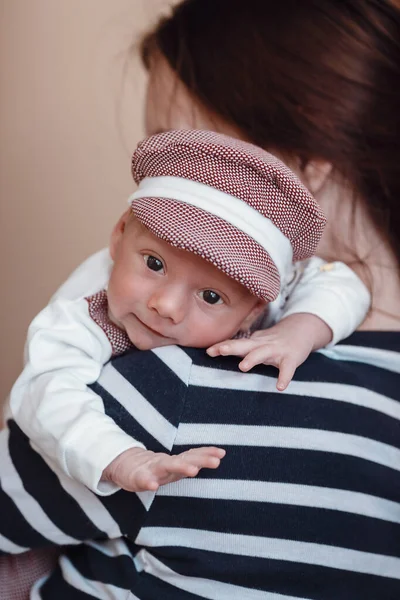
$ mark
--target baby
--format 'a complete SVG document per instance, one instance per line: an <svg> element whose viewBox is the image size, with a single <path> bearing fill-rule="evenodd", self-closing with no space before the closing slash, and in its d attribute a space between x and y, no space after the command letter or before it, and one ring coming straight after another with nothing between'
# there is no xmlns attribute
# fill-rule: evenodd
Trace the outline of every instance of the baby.
<svg viewBox="0 0 400 600"><path fill-rule="evenodd" d="M111 235L110 252L113 262L107 289L75 301L56 299L34 319L28 334L26 367L12 390L10 403L13 416L43 456L100 495L110 494L121 488L133 491L156 490L159 486L181 478L195 476L201 468L217 468L225 452L218 448L196 448L177 456L151 452L124 432L105 414L103 400L87 387L99 378L102 367L111 357L134 347L142 351L172 344L205 348L210 356L234 354L243 357L239 367L245 372L261 362L279 367L278 389L285 389L297 368L311 352L348 336L365 317L370 302L368 291L352 271L341 263L327 264L313 256L325 225L325 218L311 195L287 167L266 151L232 138L207 131L173 131L153 136L140 144L132 157L132 172L139 189L130 197L130 207L119 220ZM268 330L262 328L276 321Z"/></svg>

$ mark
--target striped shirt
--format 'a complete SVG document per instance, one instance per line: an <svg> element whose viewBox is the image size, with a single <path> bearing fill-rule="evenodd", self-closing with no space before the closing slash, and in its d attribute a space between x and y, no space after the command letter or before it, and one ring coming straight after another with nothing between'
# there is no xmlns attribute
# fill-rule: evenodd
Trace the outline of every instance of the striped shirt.
<svg viewBox="0 0 400 600"><path fill-rule="evenodd" d="M94 389L103 399L105 410L123 429L152 450L176 453L197 445L219 445L228 451L218 470L202 470L197 477L166 485L157 491L133 494L123 491L101 498L47 465L13 421L0 435L0 549L13 553L48 544L68 545L54 574L35 585L31 598L55 599L190 600L205 598L216 600L307 600L400 600L400 333L358 332L331 350L314 353L298 370L286 393L277 393L274 369L260 367L248 374L239 373L235 358L208 359L204 351L171 347L123 355L107 365Z"/></svg>

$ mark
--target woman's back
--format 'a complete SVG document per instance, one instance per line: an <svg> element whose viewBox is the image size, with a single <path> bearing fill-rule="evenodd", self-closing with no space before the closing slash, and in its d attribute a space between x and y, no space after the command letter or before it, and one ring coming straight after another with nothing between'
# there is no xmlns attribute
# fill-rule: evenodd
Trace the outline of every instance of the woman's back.
<svg viewBox="0 0 400 600"><path fill-rule="evenodd" d="M218 444L228 451L218 471L201 471L198 477L161 487L157 493L130 494L123 492L101 499L102 512L94 511L92 501L76 487L67 488L92 522L80 530L77 506L69 510L59 491L57 505L48 501L49 490L44 483L35 487L34 495L53 522L67 524L71 537L96 538L103 530L112 538L110 519L117 524L126 539L93 544L67 551L62 569L44 585L43 598L51 597L52 590L72 595L77 588L96 597L125 598L128 590L136 598L228 598L396 599L400 594L400 373L400 333L359 332L331 351L331 357L316 353L308 359L285 394L277 393L272 370L262 369L253 374L239 374L235 360L210 361L202 351L168 347L149 352L135 352L115 360L105 368L95 388L102 396L108 413L150 449L179 452L194 445ZM30 465L12 453L20 444L11 445L11 457L18 471L24 469L25 485ZM47 538L47 529L37 528Z"/></svg>
<svg viewBox="0 0 400 600"><path fill-rule="evenodd" d="M399 597L400 590L400 354L386 355L393 370L384 370L371 364L336 361L315 353L299 371L287 394L276 393L274 379L263 374L243 377L236 371L234 362L227 361L224 366L229 373L215 369L196 351L189 381L190 388L180 419L173 453L196 445L218 444L228 451L220 468L214 472L202 471L196 479L184 480L160 489L136 541L145 548L136 562L147 572L166 582L174 583L174 571L187 578L179 578L175 583L192 593L212 598L266 597L255 589L290 597L371 599ZM399 348L399 334L356 334L349 343L369 342L385 348ZM384 356L377 350L376 361Z"/></svg>

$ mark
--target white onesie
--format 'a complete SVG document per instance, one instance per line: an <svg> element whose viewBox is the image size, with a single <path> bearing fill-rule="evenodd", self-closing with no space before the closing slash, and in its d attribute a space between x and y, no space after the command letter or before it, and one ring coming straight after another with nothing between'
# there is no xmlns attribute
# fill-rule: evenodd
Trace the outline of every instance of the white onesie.
<svg viewBox="0 0 400 600"><path fill-rule="evenodd" d="M100 495L108 495L120 489L116 485L101 481L102 472L118 455L130 448L143 446L120 429L105 413L102 399L87 386L98 380L103 367L115 353L115 348L103 329L95 322L89 313L89 305L85 297L106 288L112 266L108 250L103 250L90 258L78 268L56 294L50 303L33 321L29 329L26 347L25 368L13 387L10 398L10 406L14 419L47 461L61 467L63 471ZM278 299L269 305L265 326L291 314L304 312L316 315L326 322L333 332L332 345L351 334L365 318L370 305L370 293L351 269L342 263L325 263L321 258L313 258L298 265L291 281Z"/></svg>

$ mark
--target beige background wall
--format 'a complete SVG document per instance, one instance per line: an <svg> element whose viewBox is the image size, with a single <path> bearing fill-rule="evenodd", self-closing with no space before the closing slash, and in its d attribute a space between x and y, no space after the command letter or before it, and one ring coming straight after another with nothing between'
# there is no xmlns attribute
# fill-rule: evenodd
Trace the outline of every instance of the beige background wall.
<svg viewBox="0 0 400 600"><path fill-rule="evenodd" d="M139 32L143 31L170 2L166 0L0 0L0 84L1 96L0 129L0 228L1 283L0 310L0 400L5 397L22 364L22 351L26 329L31 319L46 303L49 297L77 264L94 251L106 245L111 225L124 208L126 199L133 187L129 172L131 150L142 135L142 105L145 77L138 62L130 65L124 78L128 48Z"/></svg>

